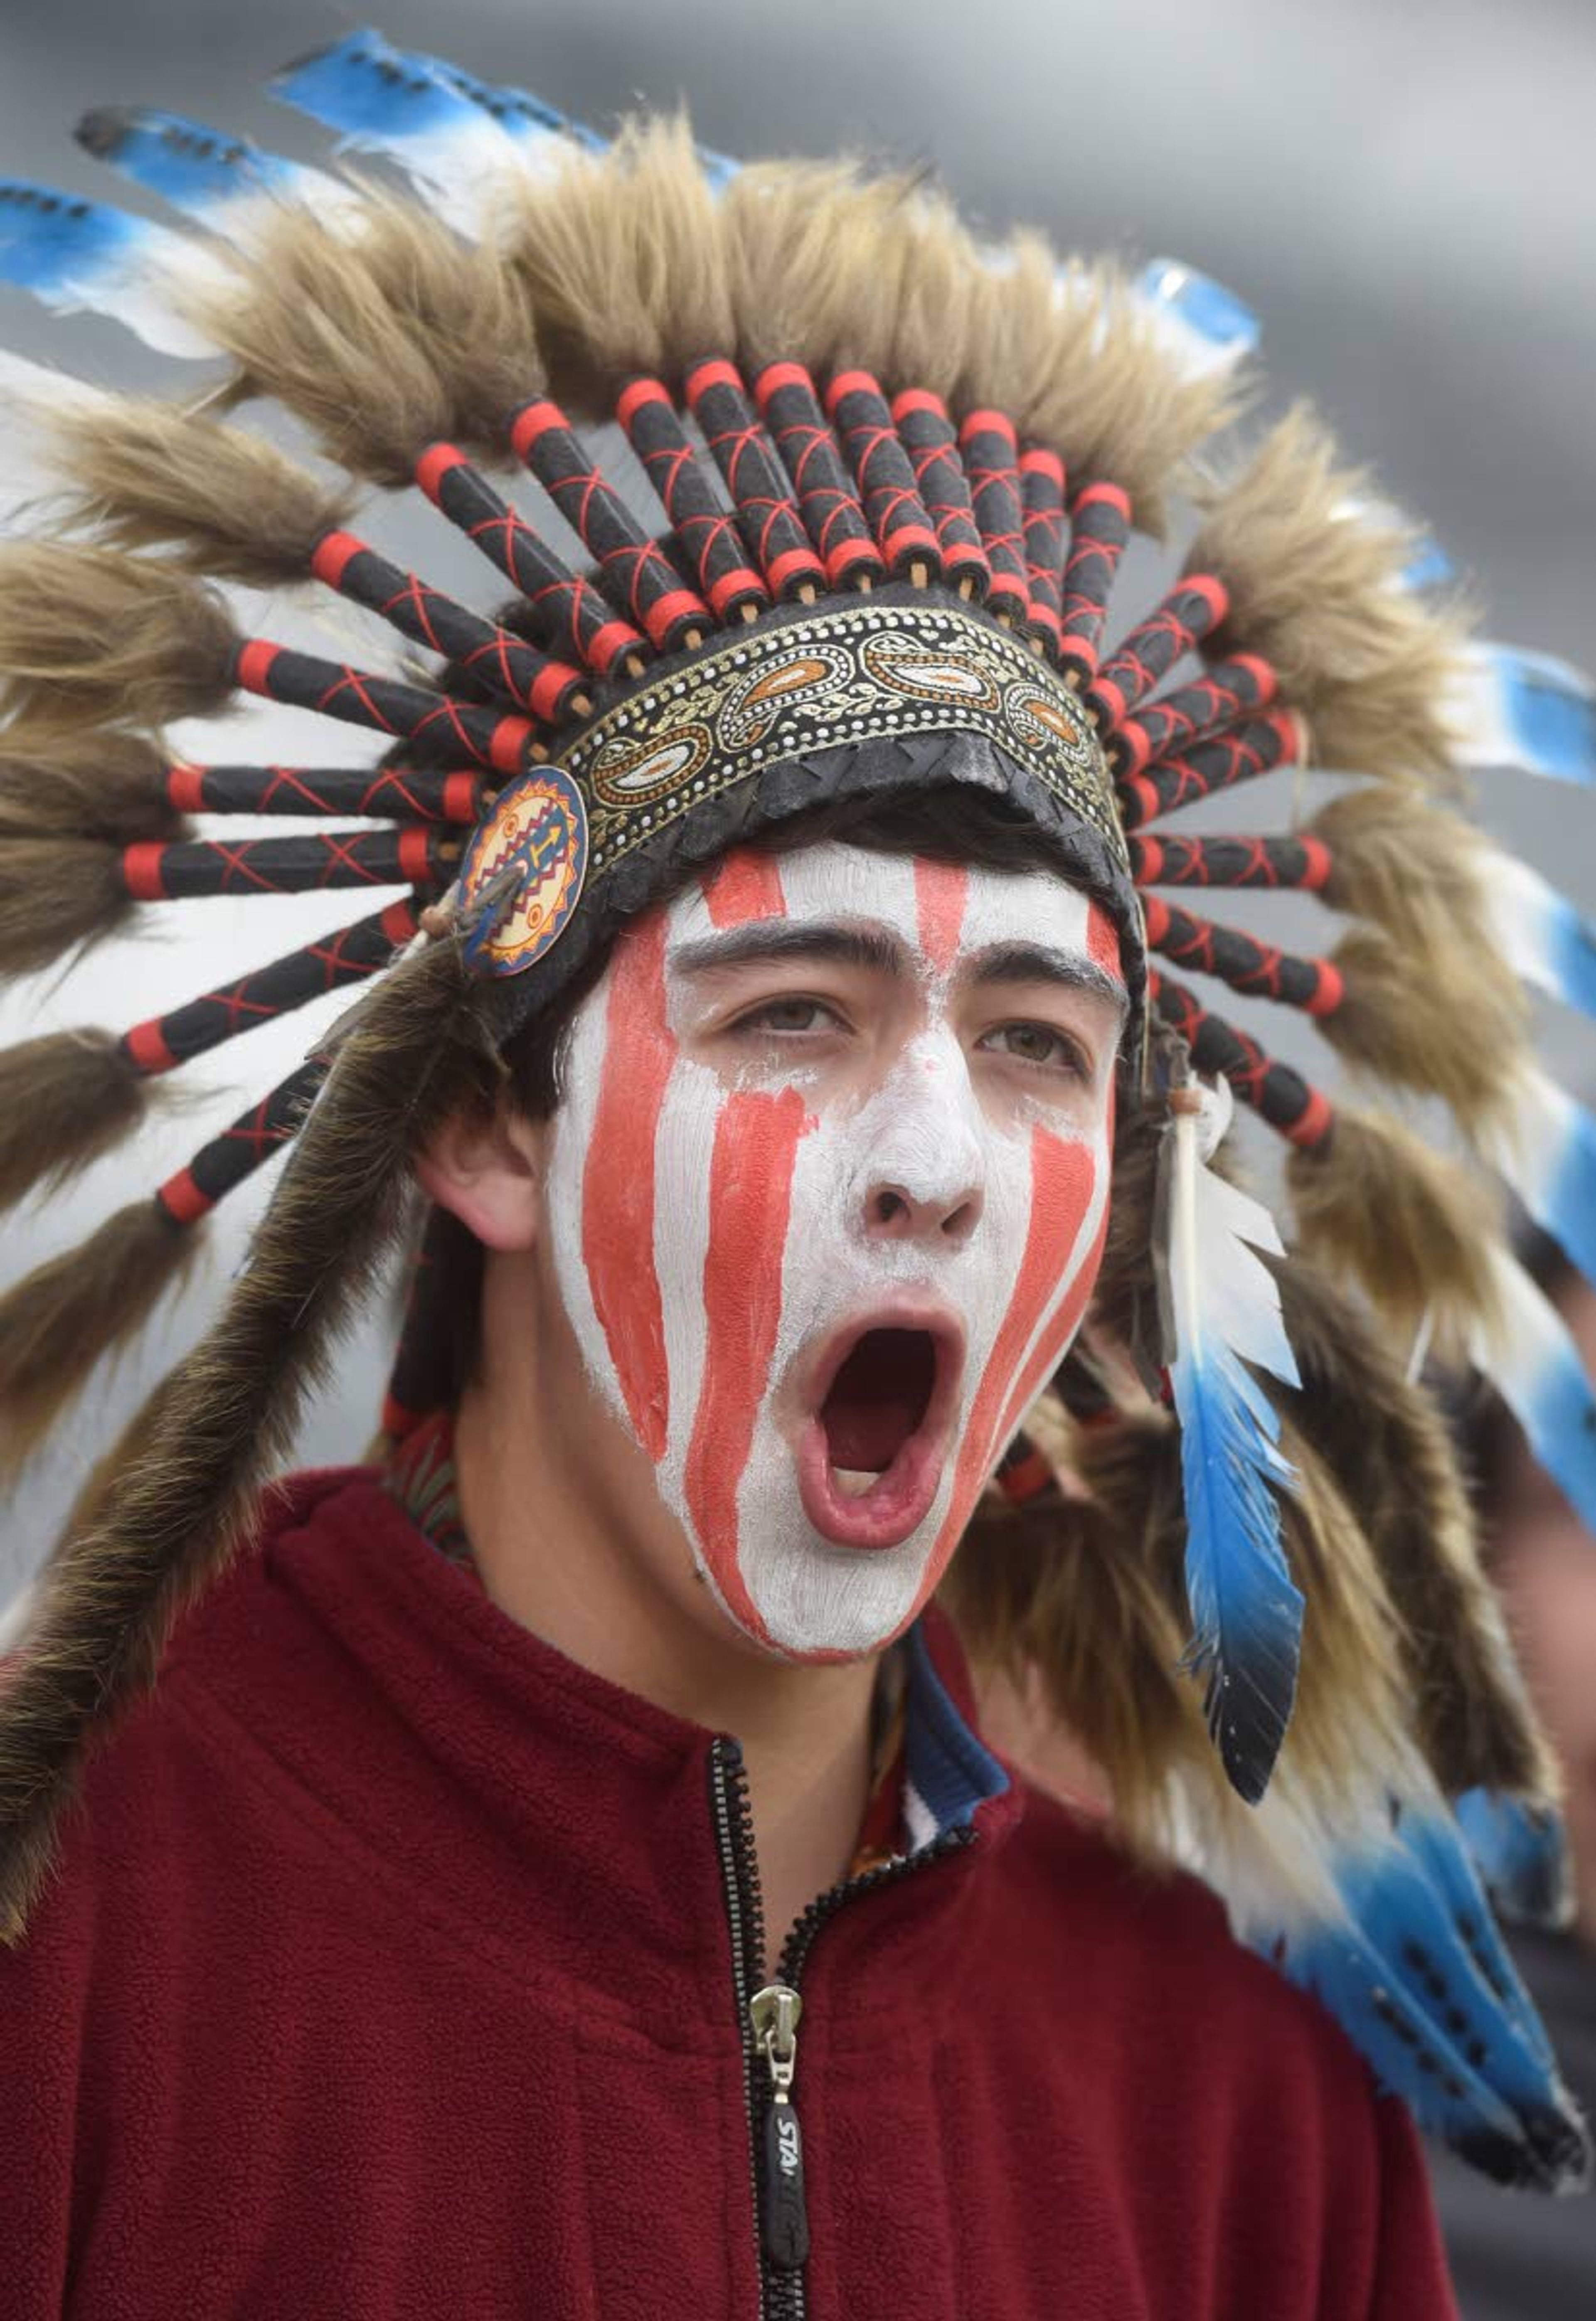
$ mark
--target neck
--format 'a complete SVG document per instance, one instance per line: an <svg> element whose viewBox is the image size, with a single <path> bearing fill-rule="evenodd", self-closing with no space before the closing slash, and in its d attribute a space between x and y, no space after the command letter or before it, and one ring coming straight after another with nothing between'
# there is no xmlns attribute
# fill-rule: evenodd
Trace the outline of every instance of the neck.
<svg viewBox="0 0 1596 2321"><path fill-rule="evenodd" d="M504 1611L573 1661L671 1714L740 1739L747 1766L770 1953L774 1956L798 1913L846 1870L868 1795L875 1661L787 1662L752 1647L725 1618L698 1575L688 1543L659 1499L646 1460L597 1400L579 1366L561 1358L561 1315L544 1311L531 1271L511 1290L502 1261L489 1266L484 1312L487 1361L461 1401L454 1446L462 1518L485 1588ZM494 1309L501 1302L519 1319L513 1330Z"/></svg>

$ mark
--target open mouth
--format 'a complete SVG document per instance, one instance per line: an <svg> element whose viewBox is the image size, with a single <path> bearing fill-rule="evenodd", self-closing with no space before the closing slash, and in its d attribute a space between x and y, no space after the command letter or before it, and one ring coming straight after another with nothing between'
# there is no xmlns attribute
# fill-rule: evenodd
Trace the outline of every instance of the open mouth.
<svg viewBox="0 0 1596 2321"><path fill-rule="evenodd" d="M895 1317L873 1326L853 1325L826 1346L816 1374L816 1395L798 1447L798 1479L805 1510L815 1528L837 1544L884 1549L900 1544L924 1521L937 1493L947 1443L952 1405L962 1356L961 1335L947 1319L938 1316L921 1324Z"/></svg>

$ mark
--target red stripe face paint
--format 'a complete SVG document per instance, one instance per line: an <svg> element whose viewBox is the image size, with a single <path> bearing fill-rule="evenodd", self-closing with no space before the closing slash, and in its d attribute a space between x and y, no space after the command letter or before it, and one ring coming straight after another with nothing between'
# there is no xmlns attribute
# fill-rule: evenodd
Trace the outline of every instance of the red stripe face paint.
<svg viewBox="0 0 1596 2321"><path fill-rule="evenodd" d="M794 1160L805 1123L805 1102L797 1088L732 1095L718 1114L711 1167L709 1243L703 1271L707 1354L687 1462L684 1492L692 1528L725 1601L742 1627L758 1634L762 1625L741 1573L737 1559L738 1492L749 1459L761 1403L766 1395L780 1317L781 1261L788 1236Z"/></svg>
<svg viewBox="0 0 1596 2321"><path fill-rule="evenodd" d="M655 1188L653 1140L676 1051L665 1013L663 919L653 914L618 941L607 979L605 1054L582 1186L581 1250L594 1308L634 1434L656 1462L665 1448L670 1403L660 1286L652 1261Z"/></svg>
<svg viewBox="0 0 1596 2321"><path fill-rule="evenodd" d="M712 924L719 929L782 915L785 908L777 860L771 854L744 847L729 852L703 883L704 898Z"/></svg>
<svg viewBox="0 0 1596 2321"><path fill-rule="evenodd" d="M926 957L938 975L947 975L957 952L968 893L969 873L960 867L918 858L914 864L917 926L920 944Z"/></svg>
<svg viewBox="0 0 1596 2321"><path fill-rule="evenodd" d="M546 1189L556 1279L591 1381L634 1437L719 1607L744 1635L785 1657L823 1660L877 1650L917 1615L943 1573L994 1462L1081 1323L1100 1255L1107 1211L1119 963L1113 927L1079 892L1046 872L999 875L824 842L777 856L743 849L632 932L575 1017ZM999 953L1054 961L1008 988L980 972ZM1089 1069L1047 1027L1086 1024ZM766 921L780 922L780 946L763 954L748 939ZM793 966L794 935L816 930L816 958ZM734 946L736 1000L723 997ZM836 933L870 938L850 954Z"/></svg>

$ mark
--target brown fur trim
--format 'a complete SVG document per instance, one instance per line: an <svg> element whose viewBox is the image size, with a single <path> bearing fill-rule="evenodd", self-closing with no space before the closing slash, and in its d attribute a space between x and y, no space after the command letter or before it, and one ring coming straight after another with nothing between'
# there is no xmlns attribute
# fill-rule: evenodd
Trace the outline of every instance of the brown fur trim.
<svg viewBox="0 0 1596 2321"><path fill-rule="evenodd" d="M1181 1570L1184 1537L1177 1431L1157 1414L1079 1437L1074 1468L1089 1484L1089 1497L1015 1508L982 1505L950 1567L940 1593L975 1661L1023 1682L1035 1670L1047 1707L1103 1770L1113 1794L1116 1819L1135 1845L1154 1855L1166 1783L1178 1764L1201 1770L1209 1751L1199 1689L1178 1671L1186 1640Z"/></svg>
<svg viewBox="0 0 1596 2321"><path fill-rule="evenodd" d="M120 551L168 550L179 570L262 588L305 580L313 551L323 534L348 521L355 494L322 484L263 439L150 398L108 398L87 415L67 411L53 423L63 472L76 496L68 508L68 519L92 525L96 539Z"/></svg>
<svg viewBox="0 0 1596 2321"><path fill-rule="evenodd" d="M17 542L0 545L0 705L53 731L101 723L148 728L188 715L213 714L228 696L234 631L219 599L199 583L161 566L87 548Z"/></svg>
<svg viewBox="0 0 1596 2321"><path fill-rule="evenodd" d="M1486 1125L1499 1116L1510 1093L1512 1063L1523 1048L1528 1012L1519 985L1482 930L1438 931L1427 953L1400 943L1376 926L1364 924L1342 940L1333 957L1345 982L1345 997L1333 1012L1316 1020L1325 1038L1349 1065L1400 1086L1441 1097L1465 1129Z"/></svg>
<svg viewBox="0 0 1596 2321"><path fill-rule="evenodd" d="M1423 1388L1409 1383L1364 1317L1309 1268L1290 1263L1280 1276L1287 1328L1301 1370L1302 1391L1290 1397L1291 1424L1336 1477L1367 1538L1401 1627L1404 1677L1419 1739L1438 1782L1450 1795L1477 1784L1543 1798L1555 1795L1555 1771L1513 1662L1496 1597L1480 1569L1476 1529L1446 1424Z"/></svg>
<svg viewBox="0 0 1596 2321"><path fill-rule="evenodd" d="M11 840L0 830L0 976L31 973L60 960L77 946L102 939L117 929L133 907L119 873L116 851L90 842L57 837Z"/></svg>
<svg viewBox="0 0 1596 2321"><path fill-rule="evenodd" d="M1218 573L1230 595L1231 615L1209 644L1214 652L1246 650L1267 657L1281 678L1281 698L1307 715L1318 764L1331 769L1451 781L1451 736L1441 706L1455 672L1462 624L1454 617L1427 610L1399 581L1415 549L1414 535L1348 507L1372 489L1366 476L1339 467L1331 437L1300 405L1275 427L1236 479L1197 495L1208 512L1187 558L1187 569Z"/></svg>
<svg viewBox="0 0 1596 2321"><path fill-rule="evenodd" d="M910 216L916 181L903 174L872 177L853 162L779 162L756 164L740 171L722 197L739 357L752 371L778 358L801 360L818 374L857 364L878 373L889 390L903 382L893 375L894 314L907 253L929 237L958 232L942 205L927 202L923 216ZM963 317L956 297L945 315L951 345L963 344ZM956 272L969 276L962 253Z"/></svg>
<svg viewBox="0 0 1596 2321"><path fill-rule="evenodd" d="M1424 947L1446 941L1490 941L1479 837L1457 815L1435 806L1405 787L1379 783L1344 791L1320 809L1308 828L1329 848L1333 865L1321 898L1333 909L1373 920L1402 942Z"/></svg>
<svg viewBox="0 0 1596 2321"><path fill-rule="evenodd" d="M134 1067L116 1036L88 1027L44 1035L0 1052L0 1208L11 1207L41 1184L55 1185L74 1175L139 1126L151 1082Z"/></svg>
<svg viewBox="0 0 1596 2321"><path fill-rule="evenodd" d="M37 1448L99 1361L126 1345L144 1327L162 1297L178 1285L199 1243L194 1229L176 1225L161 1206L147 1197L132 1203L107 1220L87 1241L37 1267L0 1297L0 1480L9 1480Z"/></svg>
<svg viewBox="0 0 1596 2321"><path fill-rule="evenodd" d="M248 1526L259 1484L287 1451L303 1404L406 1224L412 1156L444 1115L480 1092L493 1069L480 994L452 942L439 943L399 964L347 1020L323 1095L308 1116L225 1309L205 1339L165 1383L127 1434L125 1457L102 1471L88 1497L89 1525L65 1539L41 1577L37 1620L0 1699L0 1936L14 1941L49 1868L58 1819L71 1794L85 1744L152 1680L173 1620L226 1566Z"/></svg>
<svg viewBox="0 0 1596 2321"><path fill-rule="evenodd" d="M511 268L490 241L465 245L429 212L366 189L367 212L358 236L330 230L304 209L286 209L269 229L246 289L209 294L196 303L195 319L239 363L244 391L276 396L302 421L323 451L352 473L396 488L410 482L415 460L429 444L446 438L483 457L505 458L506 417L515 405L541 390L543 374L524 295Z"/></svg>
<svg viewBox="0 0 1596 2321"><path fill-rule="evenodd" d="M90 839L113 846L171 840L181 834L182 822L167 795L167 758L146 740L119 732L59 732L15 724L0 737L0 846L19 839Z"/></svg>
<svg viewBox="0 0 1596 2321"><path fill-rule="evenodd" d="M1500 1224L1499 1201L1491 1189L1392 1117L1337 1107L1330 1135L1318 1147L1292 1152L1286 1171L1300 1245L1309 1257L1329 1277L1358 1281L1403 1344L1412 1344L1427 1319L1433 1323L1439 1348L1461 1352L1472 1324L1491 1319L1495 1303L1489 1252Z"/></svg>
<svg viewBox="0 0 1596 2321"><path fill-rule="evenodd" d="M617 387L634 374L661 377L675 388L693 361L735 347L723 225L716 200L695 158L689 123L680 117L628 124L605 155L574 154L555 178L530 189L517 200L510 244L515 269L530 300L553 394L574 415L609 418Z"/></svg>
<svg viewBox="0 0 1596 2321"><path fill-rule="evenodd" d="M1011 411L1022 435L1055 447L1065 459L1072 489L1091 479L1113 480L1128 493L1138 530L1163 532L1165 498L1173 487L1186 483L1185 464L1202 441L1235 419L1251 390L1245 374L1184 377L1130 287L1113 269L1073 265L1065 272L1062 295L1052 251L1034 236L1018 236L1008 246L1007 271L983 271L962 393L965 400L994 403Z"/></svg>
<svg viewBox="0 0 1596 2321"><path fill-rule="evenodd" d="M877 371L889 389L926 385L961 409L992 405L1011 414L1022 434L1057 448L1075 483L1107 475L1128 490L1141 528L1158 529L1163 496L1193 448L1236 413L1239 392L1232 382L1182 378L1125 284L1108 270L1074 267L1061 298L1054 254L1037 235L1017 234L995 259L976 248L944 200L907 177L869 180L849 166L784 163L743 170L724 197L742 350L751 365L785 354L820 369L858 361Z"/></svg>

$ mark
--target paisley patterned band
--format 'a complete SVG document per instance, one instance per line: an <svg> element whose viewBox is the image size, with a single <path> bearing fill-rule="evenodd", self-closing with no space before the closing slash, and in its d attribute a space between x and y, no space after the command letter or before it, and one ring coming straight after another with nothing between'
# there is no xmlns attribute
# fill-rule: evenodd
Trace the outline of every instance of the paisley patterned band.
<svg viewBox="0 0 1596 2321"><path fill-rule="evenodd" d="M698 804L780 762L850 742L962 730L991 740L1105 839L1117 863L1129 869L1108 764L1085 706L1023 643L985 619L954 605L858 598L846 605L748 633L698 657L617 703L585 730L555 765L537 768L508 785L476 833L462 865L459 899L470 957L481 972L515 975L543 955L568 924L584 875L597 878ZM517 886L513 865L524 861L527 877Z"/></svg>

